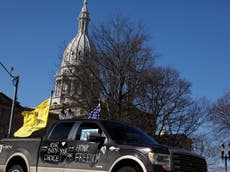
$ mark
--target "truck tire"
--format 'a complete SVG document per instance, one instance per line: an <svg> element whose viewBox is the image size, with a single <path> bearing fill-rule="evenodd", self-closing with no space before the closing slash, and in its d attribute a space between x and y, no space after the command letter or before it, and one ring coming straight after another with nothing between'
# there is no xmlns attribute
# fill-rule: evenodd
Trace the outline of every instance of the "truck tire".
<svg viewBox="0 0 230 172"><path fill-rule="evenodd" d="M23 168L19 165L14 165L11 167L10 168L7 172L24 172Z"/></svg>
<svg viewBox="0 0 230 172"><path fill-rule="evenodd" d="M127 166L123 167L122 167L116 172L140 172L142 171L138 168Z"/></svg>

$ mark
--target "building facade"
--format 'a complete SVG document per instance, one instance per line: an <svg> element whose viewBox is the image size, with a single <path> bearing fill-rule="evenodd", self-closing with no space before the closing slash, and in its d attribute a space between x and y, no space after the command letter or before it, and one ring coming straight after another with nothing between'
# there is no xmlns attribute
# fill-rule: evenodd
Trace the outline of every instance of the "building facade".
<svg viewBox="0 0 230 172"><path fill-rule="evenodd" d="M11 111L12 101L13 100L4 94L0 92L0 137L6 136L8 133L9 124ZM23 117L20 115L22 110L24 109L17 101L15 104L13 120L12 119L12 124L11 133L14 133L21 125L22 127L23 121Z"/></svg>

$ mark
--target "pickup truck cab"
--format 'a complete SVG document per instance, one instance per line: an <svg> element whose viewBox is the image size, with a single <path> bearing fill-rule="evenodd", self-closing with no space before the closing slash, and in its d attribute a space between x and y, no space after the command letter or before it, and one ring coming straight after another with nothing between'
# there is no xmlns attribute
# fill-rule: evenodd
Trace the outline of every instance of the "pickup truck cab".
<svg viewBox="0 0 230 172"><path fill-rule="evenodd" d="M137 128L127 124L108 120L99 120L76 119L70 120L59 121L53 124L44 136L40 139L22 138L2 139L0 142L0 172L74 172L72 171L81 172L165 172L169 171L178 172L207 172L206 162L204 158L190 152L160 145L144 132Z"/></svg>

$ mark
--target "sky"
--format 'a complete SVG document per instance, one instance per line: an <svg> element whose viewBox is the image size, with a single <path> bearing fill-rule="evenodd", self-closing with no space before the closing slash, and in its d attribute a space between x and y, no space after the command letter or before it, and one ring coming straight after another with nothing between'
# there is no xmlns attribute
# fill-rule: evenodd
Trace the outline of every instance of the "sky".
<svg viewBox="0 0 230 172"><path fill-rule="evenodd" d="M230 1L228 0L88 0L88 8L91 20L89 28L100 23L119 13L121 13L134 21L141 21L146 27L151 39L148 43L159 57L156 59L155 66L169 66L178 70L181 77L192 83L192 98L198 98L205 97L212 102L223 96L226 91L230 90ZM12 65L14 68L13 75L20 77L18 92L18 100L22 106L34 107L50 96L50 92L54 89L54 74L60 69L57 65L63 49L63 45L67 44L77 34L78 23L77 19L84 0L0 0L0 60L9 70ZM0 65L0 92L2 92L11 98L14 96L14 87L11 79Z"/></svg>

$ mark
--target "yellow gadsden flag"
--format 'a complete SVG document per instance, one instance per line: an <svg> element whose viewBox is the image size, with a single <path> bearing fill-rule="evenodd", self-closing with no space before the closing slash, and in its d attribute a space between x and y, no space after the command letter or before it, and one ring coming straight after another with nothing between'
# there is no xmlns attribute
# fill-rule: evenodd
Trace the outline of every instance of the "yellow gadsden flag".
<svg viewBox="0 0 230 172"><path fill-rule="evenodd" d="M31 111L24 111L23 110L22 115L24 118L24 122L22 127L14 133L14 136L17 137L26 137L30 136L33 132L41 129L46 127L47 122L48 118L49 110L50 106L50 102L51 98L49 98L41 103L37 108Z"/></svg>

